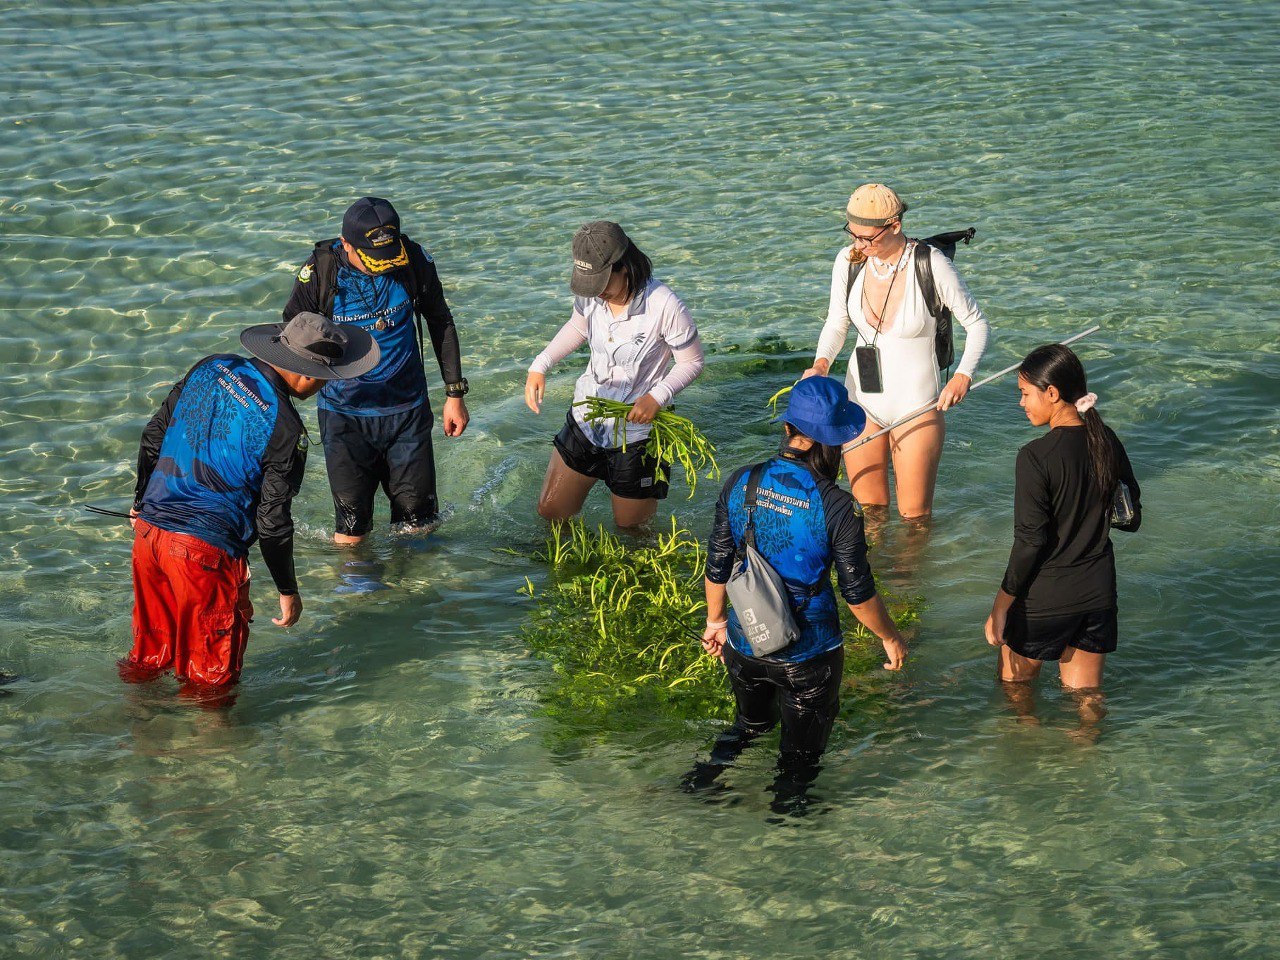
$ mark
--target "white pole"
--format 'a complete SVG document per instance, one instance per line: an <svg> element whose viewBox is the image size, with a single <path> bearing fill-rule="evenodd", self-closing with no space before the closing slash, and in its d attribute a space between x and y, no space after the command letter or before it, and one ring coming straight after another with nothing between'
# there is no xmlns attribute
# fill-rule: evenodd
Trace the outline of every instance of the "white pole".
<svg viewBox="0 0 1280 960"><path fill-rule="evenodd" d="M906 423L923 415L936 408L937 401L933 400L915 411L874 433L860 438L842 448L843 452L847 452L875 439ZM995 380L1015 370L1021 365L1019 361L991 375L976 383L970 388L970 392ZM1067 345L1079 340L1099 330L1101 326L1095 325L1061 342L1061 345Z"/></svg>

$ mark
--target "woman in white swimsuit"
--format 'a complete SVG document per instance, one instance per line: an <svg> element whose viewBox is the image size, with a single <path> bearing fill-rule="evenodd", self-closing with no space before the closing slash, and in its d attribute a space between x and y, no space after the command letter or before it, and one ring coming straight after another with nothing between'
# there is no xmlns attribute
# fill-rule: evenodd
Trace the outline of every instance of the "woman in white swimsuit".
<svg viewBox="0 0 1280 960"><path fill-rule="evenodd" d="M857 360L851 361L845 382L851 396L869 415L863 436L877 431L935 399L936 409L875 440L845 452L845 465L854 497L864 506L888 506L889 498L888 464L893 463L898 511L904 519L926 519L931 515L936 478L945 435L943 412L964 399L988 338L988 323L949 259L940 251L905 236L901 219L908 206L887 185L865 184L852 194L847 207L845 229L854 241L837 255L833 268L828 316L819 340L814 364L803 376L826 375L845 342L852 323L863 358L862 374ZM965 330L964 350L955 375L943 386L935 354L936 323L916 282L915 257L929 254L938 297ZM851 287L848 281L851 264L866 259ZM874 368L878 362L881 384L874 383Z"/></svg>

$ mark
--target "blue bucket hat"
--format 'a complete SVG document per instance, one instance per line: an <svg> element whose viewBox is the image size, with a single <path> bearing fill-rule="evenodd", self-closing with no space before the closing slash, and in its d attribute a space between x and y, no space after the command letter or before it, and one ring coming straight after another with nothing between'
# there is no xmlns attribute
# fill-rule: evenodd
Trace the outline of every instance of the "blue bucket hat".
<svg viewBox="0 0 1280 960"><path fill-rule="evenodd" d="M855 439L865 427L866 415L859 405L851 401L843 384L828 376L814 376L800 381L789 392L787 409L771 422L786 422L806 436L820 443L831 446L841 446Z"/></svg>

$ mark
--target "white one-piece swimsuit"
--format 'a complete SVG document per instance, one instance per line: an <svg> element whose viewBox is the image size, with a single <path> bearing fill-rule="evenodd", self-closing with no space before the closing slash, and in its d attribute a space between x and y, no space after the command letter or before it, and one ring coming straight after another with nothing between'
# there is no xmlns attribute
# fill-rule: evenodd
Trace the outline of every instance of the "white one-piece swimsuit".
<svg viewBox="0 0 1280 960"><path fill-rule="evenodd" d="M899 309L891 322L879 335L864 312L862 295L867 269L860 271L850 290L848 286L848 247L841 250L834 262L828 315L818 342L817 358L833 363L843 346L851 323L854 328L858 346L875 344L879 352L883 392L866 393L859 382L856 363L850 361L845 382L851 398L866 410L869 421L884 427L937 398L942 387L935 351L936 323L916 282L914 258L926 249L931 256L935 284L942 303L951 309L956 320L965 330L965 346L956 372L972 377L987 342L989 326L979 307L947 257L936 249L916 243L910 253L897 281L906 285Z"/></svg>

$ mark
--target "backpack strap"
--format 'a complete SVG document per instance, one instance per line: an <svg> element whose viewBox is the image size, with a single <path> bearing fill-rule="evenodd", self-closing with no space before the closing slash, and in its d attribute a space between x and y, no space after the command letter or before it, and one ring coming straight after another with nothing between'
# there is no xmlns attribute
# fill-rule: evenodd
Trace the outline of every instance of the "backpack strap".
<svg viewBox="0 0 1280 960"><path fill-rule="evenodd" d="M846 286L845 301L847 303L852 292L852 288L858 276L865 265L865 259L857 262L849 261L849 269Z"/></svg>
<svg viewBox="0 0 1280 960"><path fill-rule="evenodd" d="M952 311L942 303L936 287L932 266L931 248L937 248L949 259L953 258L957 242L969 244L976 232L975 228L971 227L964 230L935 235L919 241L915 258L916 281L929 312L935 321L935 359L940 370L944 369L949 373L955 359Z"/></svg>
<svg viewBox="0 0 1280 960"><path fill-rule="evenodd" d="M333 249L333 245L338 240L334 238L316 243L313 251L315 278L317 285L317 312L332 321L333 306L336 295L338 266L337 256Z"/></svg>
<svg viewBox="0 0 1280 960"><path fill-rule="evenodd" d="M746 513L746 523L743 540L744 544L756 548L753 515L757 505L757 494L759 482L763 474L767 462L762 462L753 466L748 476L744 505Z"/></svg>
<svg viewBox="0 0 1280 960"><path fill-rule="evenodd" d="M931 261L932 245L925 240L918 245L915 260L915 268L916 280L927 309L935 321L935 359L940 370L947 370L948 376L955 358L954 351L953 316L951 310L943 305L937 291Z"/></svg>
<svg viewBox="0 0 1280 960"><path fill-rule="evenodd" d="M941 302L936 287L931 261L931 252L929 248L933 246L928 240L919 241L915 259L915 272L917 284L924 298L926 307L935 320L939 319L945 308Z"/></svg>
<svg viewBox="0 0 1280 960"><path fill-rule="evenodd" d="M940 320L944 312L948 313L947 321L949 326L950 320L949 311L942 303L936 289L931 261L931 255L921 256L918 249L915 261L917 283L930 313L936 320ZM938 249L950 260L954 259L957 244L961 242L968 245L976 234L976 228L970 227L964 230L933 235L916 242L921 245Z"/></svg>

